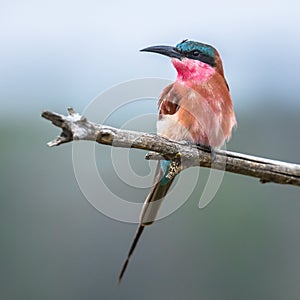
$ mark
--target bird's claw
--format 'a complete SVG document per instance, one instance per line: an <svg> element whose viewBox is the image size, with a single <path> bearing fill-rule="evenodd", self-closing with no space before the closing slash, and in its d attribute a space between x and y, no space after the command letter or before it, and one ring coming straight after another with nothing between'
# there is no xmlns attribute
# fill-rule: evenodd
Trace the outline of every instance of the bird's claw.
<svg viewBox="0 0 300 300"><path fill-rule="evenodd" d="M211 154L211 159L213 163L216 159L216 153L214 149L212 147L210 150Z"/></svg>
<svg viewBox="0 0 300 300"><path fill-rule="evenodd" d="M178 142L178 143L183 145L186 146L191 146L189 147L193 146L193 143L190 141L181 140L181 141Z"/></svg>
<svg viewBox="0 0 300 300"><path fill-rule="evenodd" d="M204 148L206 150L211 153L211 159L213 163L216 159L216 153L213 147L198 143L197 145L196 143L197 148L201 150Z"/></svg>

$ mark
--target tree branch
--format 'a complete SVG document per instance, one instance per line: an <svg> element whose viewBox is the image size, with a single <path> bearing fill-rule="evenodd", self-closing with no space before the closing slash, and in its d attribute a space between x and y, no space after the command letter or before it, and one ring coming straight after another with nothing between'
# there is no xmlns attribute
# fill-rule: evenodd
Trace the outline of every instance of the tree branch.
<svg viewBox="0 0 300 300"><path fill-rule="evenodd" d="M212 161L210 150L205 147L198 147L168 140L153 134L124 130L98 124L89 121L84 117L77 113L72 108L68 108L68 116L46 111L42 113L42 117L50 121L56 126L62 128L62 134L54 140L47 144L51 147L76 140L83 140L94 141L101 144L110 145L116 147L133 148L147 150L152 152L147 154L146 159L165 159L172 160L177 166L180 159L180 170L175 171L174 176L183 169L193 166L199 166L223 170L234 173L259 178L261 183L271 182L281 184L287 184L300 186L300 165L273 160L222 150L216 150L216 159Z"/></svg>

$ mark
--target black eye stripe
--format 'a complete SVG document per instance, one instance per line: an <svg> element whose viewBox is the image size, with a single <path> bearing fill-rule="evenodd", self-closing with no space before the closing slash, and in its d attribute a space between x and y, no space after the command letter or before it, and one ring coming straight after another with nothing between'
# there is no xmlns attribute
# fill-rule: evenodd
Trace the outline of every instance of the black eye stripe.
<svg viewBox="0 0 300 300"><path fill-rule="evenodd" d="M198 60L210 65L210 66L214 67L216 66L216 62L214 57L213 57L207 53L203 52L199 50L182 51L181 49L176 49L176 51L182 55L182 57L190 58L191 59Z"/></svg>

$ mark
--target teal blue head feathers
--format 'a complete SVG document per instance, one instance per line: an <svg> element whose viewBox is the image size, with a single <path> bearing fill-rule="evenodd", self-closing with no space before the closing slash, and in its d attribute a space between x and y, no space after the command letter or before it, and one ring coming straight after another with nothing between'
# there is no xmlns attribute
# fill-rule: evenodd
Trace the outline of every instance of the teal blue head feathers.
<svg viewBox="0 0 300 300"><path fill-rule="evenodd" d="M214 67L216 64L216 52L215 48L209 45L202 43L194 41L187 40L183 40L182 42L176 45L175 49L185 57L192 59L199 60L210 65Z"/></svg>
<svg viewBox="0 0 300 300"><path fill-rule="evenodd" d="M215 48L209 45L202 43L188 40L184 40L178 44L174 47L170 46L153 46L140 50L142 51L159 53L160 54L179 59L187 58L201 61L215 68L217 64L217 52Z"/></svg>

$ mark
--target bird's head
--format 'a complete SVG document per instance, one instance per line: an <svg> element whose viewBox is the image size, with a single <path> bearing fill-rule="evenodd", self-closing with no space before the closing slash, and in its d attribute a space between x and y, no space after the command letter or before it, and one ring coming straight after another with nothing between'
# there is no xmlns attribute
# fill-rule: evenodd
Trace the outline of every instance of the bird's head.
<svg viewBox="0 0 300 300"><path fill-rule="evenodd" d="M181 41L183 42L178 43L175 47L171 46L165 46L161 45L157 46L151 46L143 49L140 51L147 52L152 52L164 55L172 58L172 62L177 71L179 75L184 75L188 77L201 69L202 71L207 70L207 71L211 70L211 72L216 71L220 73L223 77L223 71L222 62L218 53L216 49L210 45L194 41L186 40ZM199 73L203 75L203 71Z"/></svg>

